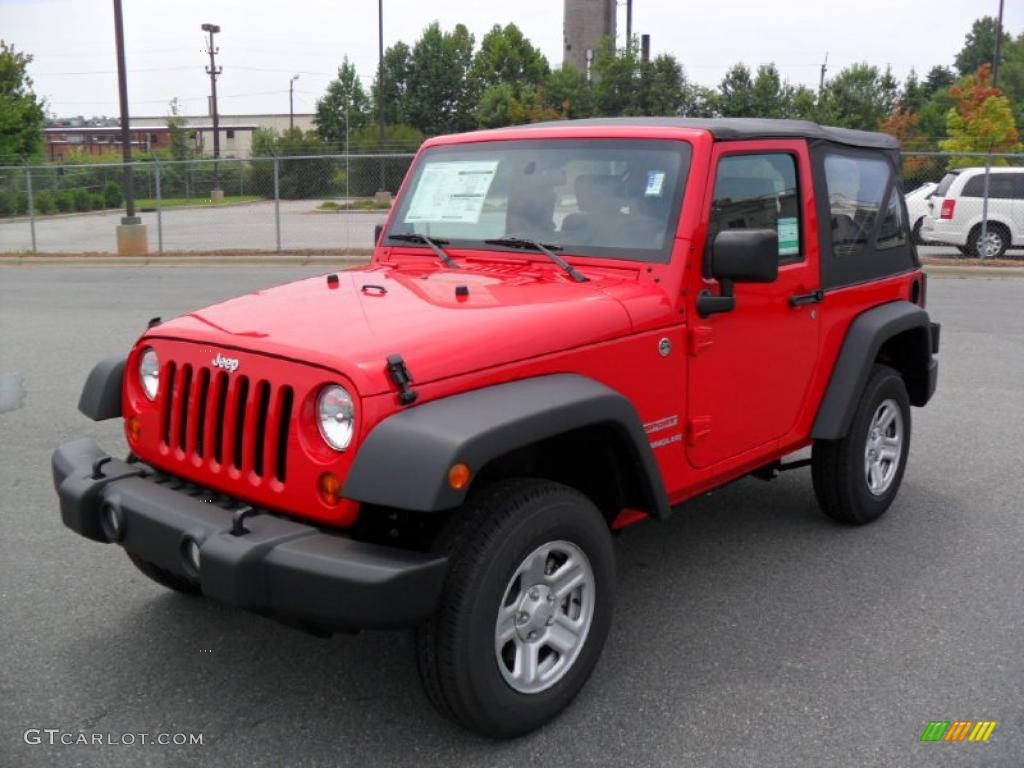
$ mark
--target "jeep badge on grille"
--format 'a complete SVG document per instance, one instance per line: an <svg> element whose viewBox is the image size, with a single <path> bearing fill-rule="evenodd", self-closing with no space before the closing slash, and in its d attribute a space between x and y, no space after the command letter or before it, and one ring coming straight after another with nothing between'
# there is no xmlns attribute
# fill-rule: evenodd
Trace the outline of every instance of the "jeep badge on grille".
<svg viewBox="0 0 1024 768"><path fill-rule="evenodd" d="M233 372L237 370L239 366L239 360L234 358L228 358L218 353L212 362L212 366L224 369L230 372Z"/></svg>

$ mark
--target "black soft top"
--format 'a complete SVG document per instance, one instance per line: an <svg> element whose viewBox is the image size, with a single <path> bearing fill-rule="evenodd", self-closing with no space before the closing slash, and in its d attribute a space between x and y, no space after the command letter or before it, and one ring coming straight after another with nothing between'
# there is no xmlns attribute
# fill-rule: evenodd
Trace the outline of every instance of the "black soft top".
<svg viewBox="0 0 1024 768"><path fill-rule="evenodd" d="M633 126L674 127L707 130L715 139L724 141L763 138L801 138L826 141L851 146L890 150L899 150L899 142L889 134L820 125L811 121L780 119L740 118L627 117L611 117L553 121L532 124L515 128L550 128L560 126Z"/></svg>

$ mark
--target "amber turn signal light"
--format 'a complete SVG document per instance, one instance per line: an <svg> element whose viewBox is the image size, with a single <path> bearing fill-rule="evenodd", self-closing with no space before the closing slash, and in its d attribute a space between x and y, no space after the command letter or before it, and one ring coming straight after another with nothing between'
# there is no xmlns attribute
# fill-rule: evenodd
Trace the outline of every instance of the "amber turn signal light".
<svg viewBox="0 0 1024 768"><path fill-rule="evenodd" d="M340 501L341 481L334 473L326 472L319 477L318 486L319 494L322 500L327 504L332 506L337 505Z"/></svg>
<svg viewBox="0 0 1024 768"><path fill-rule="evenodd" d="M141 435L141 421L138 416L134 415L128 418L126 422L126 432L130 440L134 441L138 441Z"/></svg>
<svg viewBox="0 0 1024 768"><path fill-rule="evenodd" d="M460 463L452 466L449 471L448 476L449 485L456 490L461 490L467 487L471 478L471 471L467 465Z"/></svg>

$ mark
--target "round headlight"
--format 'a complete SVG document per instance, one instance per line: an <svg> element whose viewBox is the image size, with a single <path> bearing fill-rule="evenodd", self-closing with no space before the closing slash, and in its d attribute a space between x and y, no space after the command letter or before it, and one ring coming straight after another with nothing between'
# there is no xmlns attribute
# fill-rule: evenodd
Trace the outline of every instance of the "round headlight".
<svg viewBox="0 0 1024 768"><path fill-rule="evenodd" d="M159 387L159 362L156 352L151 348L147 348L143 352L140 358L139 365L139 376L142 387L147 397L151 400L155 400Z"/></svg>
<svg viewBox="0 0 1024 768"><path fill-rule="evenodd" d="M317 403L318 423L320 432L325 441L329 446L338 451L343 451L350 445L355 431L354 416L354 408L352 398L344 388L338 385L328 385L322 389L318 396Z"/></svg>

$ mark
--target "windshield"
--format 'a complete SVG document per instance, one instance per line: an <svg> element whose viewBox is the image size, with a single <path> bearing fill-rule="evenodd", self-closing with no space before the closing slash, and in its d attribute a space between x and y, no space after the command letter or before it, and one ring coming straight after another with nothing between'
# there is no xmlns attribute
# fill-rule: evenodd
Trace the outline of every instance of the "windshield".
<svg viewBox="0 0 1024 768"><path fill-rule="evenodd" d="M507 237L524 238L559 246L562 254L648 261L668 261L690 159L690 146L682 142L654 140L553 140L499 141L437 147L424 152L396 209L388 234L420 234L448 241L452 248L500 249L483 241Z"/></svg>

